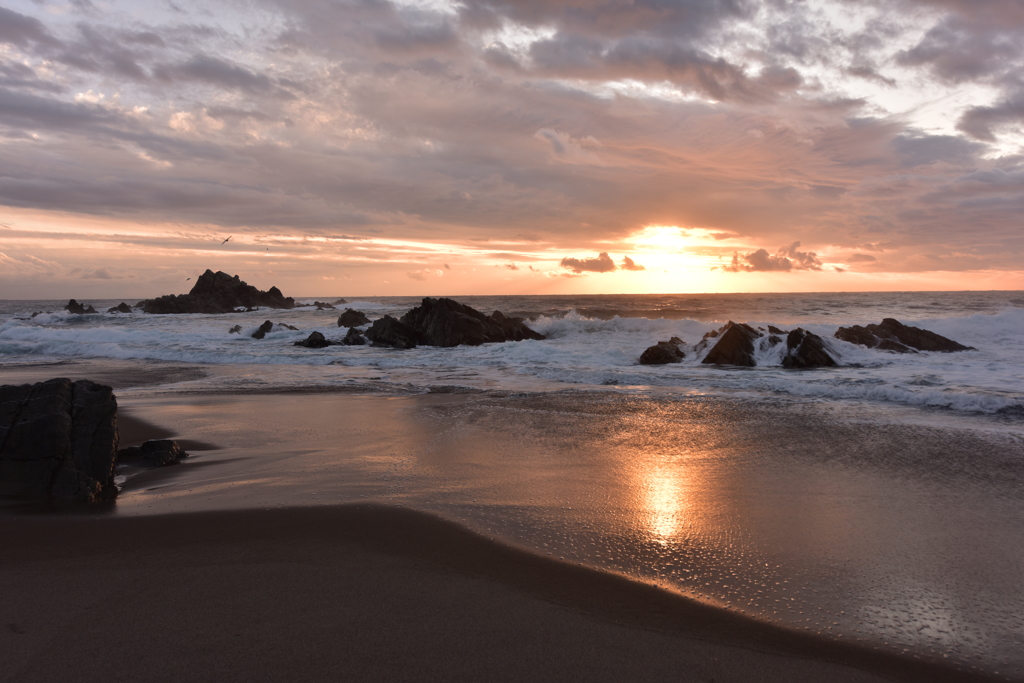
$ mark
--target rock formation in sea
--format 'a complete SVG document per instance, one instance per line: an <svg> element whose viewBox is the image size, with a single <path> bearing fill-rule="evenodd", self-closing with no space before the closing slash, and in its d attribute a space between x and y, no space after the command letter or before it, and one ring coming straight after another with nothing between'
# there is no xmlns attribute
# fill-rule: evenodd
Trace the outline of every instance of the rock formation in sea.
<svg viewBox="0 0 1024 683"><path fill-rule="evenodd" d="M137 464L149 467L165 466L178 463L182 459L188 457L188 453L181 448L177 441L164 439L147 441L140 445L119 450L117 454L118 462L123 462Z"/></svg>
<svg viewBox="0 0 1024 683"><path fill-rule="evenodd" d="M716 343L701 362L705 364L716 364L752 367L756 365L753 342L761 336L759 332L745 323L735 323L730 321L712 337L717 339Z"/></svg>
<svg viewBox="0 0 1024 683"><path fill-rule="evenodd" d="M337 324L338 327L355 327L370 324L370 320L363 312L354 310L350 308L346 308L344 312L338 317Z"/></svg>
<svg viewBox="0 0 1024 683"><path fill-rule="evenodd" d="M354 327L350 327L347 332L341 343L347 346L364 345L368 344L366 338Z"/></svg>
<svg viewBox="0 0 1024 683"><path fill-rule="evenodd" d="M125 302L121 302L118 306L112 307L107 310L107 313L131 313L131 307L127 304Z"/></svg>
<svg viewBox="0 0 1024 683"><path fill-rule="evenodd" d="M318 331L314 331L304 340L294 342L295 346L310 348L323 348L334 345L339 345L342 343L326 339L324 335Z"/></svg>
<svg viewBox="0 0 1024 683"><path fill-rule="evenodd" d="M229 334L240 334L241 330L242 330L242 326L238 324L236 324L229 329Z"/></svg>
<svg viewBox="0 0 1024 683"><path fill-rule="evenodd" d="M366 332L366 338L375 346L382 346L405 349L416 348L418 335L415 329L392 316L386 315L381 318L375 320Z"/></svg>
<svg viewBox="0 0 1024 683"><path fill-rule="evenodd" d="M930 331L904 324L892 318L886 318L879 324L871 324L864 326L839 327L834 336L838 339L863 346L901 353L913 353L918 351L954 352L976 349L961 344Z"/></svg>
<svg viewBox="0 0 1024 683"><path fill-rule="evenodd" d="M416 339L420 344L443 347L452 347L462 344L473 345L530 339L541 340L545 337L526 326L521 318L508 317L497 311L488 316L473 308L448 298L427 298L422 299L421 305L402 315L401 322L414 330Z"/></svg>
<svg viewBox="0 0 1024 683"><path fill-rule="evenodd" d="M797 327L787 335L787 351L782 361L783 367L794 368L832 367L837 364L834 358L829 354L824 341L820 336Z"/></svg>
<svg viewBox="0 0 1024 683"><path fill-rule="evenodd" d="M68 304L65 306L65 310L69 311L70 313L80 315L98 313L92 305L85 305L81 304L74 299L70 299Z"/></svg>
<svg viewBox="0 0 1024 683"><path fill-rule="evenodd" d="M251 336L253 339L262 339L276 328L281 328L296 331L299 329L286 323L274 323L268 320L267 319ZM234 331L234 328L228 332Z"/></svg>
<svg viewBox="0 0 1024 683"><path fill-rule="evenodd" d="M681 362L685 357L684 352L679 348L683 341L677 337L673 337L668 341L660 341L645 350L642 354L639 360L639 364L650 365L658 365Z"/></svg>
<svg viewBox="0 0 1024 683"><path fill-rule="evenodd" d="M117 457L118 437L116 421L117 402L111 388L88 380L73 381L60 378L35 384L0 386L0 481L18 492L91 502L113 498L118 492L112 480Z"/></svg>
<svg viewBox="0 0 1024 683"><path fill-rule="evenodd" d="M339 299L334 302L333 302L335 306L347 304L348 302L347 300L343 298L339 298Z"/></svg>
<svg viewBox="0 0 1024 683"><path fill-rule="evenodd" d="M142 301L138 305L147 313L175 314L196 313L219 314L258 307L289 309L294 307L294 300L290 297L284 297L277 287L271 287L269 291L264 292L240 280L239 275L231 276L221 271L215 272L208 270L199 277L190 292L184 295L168 295Z"/></svg>

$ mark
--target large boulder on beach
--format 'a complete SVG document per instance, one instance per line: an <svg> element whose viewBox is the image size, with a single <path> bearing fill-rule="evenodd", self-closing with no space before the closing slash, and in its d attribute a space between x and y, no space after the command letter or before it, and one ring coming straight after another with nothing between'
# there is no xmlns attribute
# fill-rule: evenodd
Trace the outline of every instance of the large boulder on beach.
<svg viewBox="0 0 1024 683"><path fill-rule="evenodd" d="M361 334L359 330L354 327L350 327L341 342L342 344L347 346L366 345L368 340Z"/></svg>
<svg viewBox="0 0 1024 683"><path fill-rule="evenodd" d="M337 324L338 327L355 327L370 324L370 320L363 312L354 310L350 308L346 308L344 312L338 317Z"/></svg>
<svg viewBox="0 0 1024 683"><path fill-rule="evenodd" d="M92 305L85 305L81 304L74 299L70 299L68 304L64 308L71 313L79 315L86 314L98 313Z"/></svg>
<svg viewBox="0 0 1024 683"><path fill-rule="evenodd" d="M656 344L646 349L642 354L639 360L639 364L650 365L660 365L681 362L686 356L679 346L683 341L674 337L668 341L660 341Z"/></svg>
<svg viewBox="0 0 1024 683"><path fill-rule="evenodd" d="M415 330L420 343L433 346L451 347L463 344L474 345L531 339L544 339L545 337L526 326L521 319L505 316L496 310L490 317L473 308L448 298L427 298L422 299L421 305L409 311L401 318L402 322Z"/></svg>
<svg viewBox="0 0 1024 683"><path fill-rule="evenodd" d="M323 348L334 345L339 345L340 342L329 340L321 333L318 331L314 331L304 340L294 342L295 346L310 348Z"/></svg>
<svg viewBox="0 0 1024 683"><path fill-rule="evenodd" d="M416 348L418 335L415 329L390 315L386 315L374 321L365 334L373 346L380 346L405 349Z"/></svg>
<svg viewBox="0 0 1024 683"><path fill-rule="evenodd" d="M182 459L188 457L188 453L181 448L177 441L164 439L147 441L140 445L119 450L117 456L119 462L129 463L152 467L165 466L178 463Z"/></svg>
<svg viewBox="0 0 1024 683"><path fill-rule="evenodd" d="M786 354L783 358L782 365L788 368L834 367L837 363L827 350L824 340L818 335L800 328L796 328L789 333L786 340L787 346Z"/></svg>
<svg viewBox="0 0 1024 683"><path fill-rule="evenodd" d="M292 309L295 305L293 297L284 297L279 288L273 287L264 292L240 280L238 275L231 276L221 271L215 272L208 270L199 277L190 292L184 295L167 295L139 302L145 313L176 314L197 313L212 314L230 313L238 309L251 309L257 307L264 307L282 309Z"/></svg>
<svg viewBox="0 0 1024 683"><path fill-rule="evenodd" d="M7 491L45 495L57 498L92 502L113 498L117 492L113 479L118 443L116 419L117 403L111 388L91 381L60 378L31 385L0 385L0 480Z"/></svg>
<svg viewBox="0 0 1024 683"><path fill-rule="evenodd" d="M754 341L762 335L757 330L744 323L736 323L729 321L726 326L720 329L714 338L718 339L701 363L708 364L730 365L752 367L756 366L756 361L754 357Z"/></svg>
<svg viewBox="0 0 1024 683"><path fill-rule="evenodd" d="M903 324L892 318L886 318L879 324L871 324L864 326L839 327L834 336L841 340L871 348L902 353L912 353L918 351L951 352L974 350L974 347L969 347L927 330Z"/></svg>

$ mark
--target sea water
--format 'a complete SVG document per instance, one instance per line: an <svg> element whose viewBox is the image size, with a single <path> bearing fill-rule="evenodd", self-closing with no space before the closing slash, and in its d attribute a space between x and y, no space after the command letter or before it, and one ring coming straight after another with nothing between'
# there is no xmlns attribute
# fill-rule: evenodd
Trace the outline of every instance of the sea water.
<svg viewBox="0 0 1024 683"><path fill-rule="evenodd" d="M189 363L206 367L206 378L190 380L196 390L245 390L322 389L366 381L427 390L443 386L524 391L583 386L613 386L622 391L696 392L866 402L881 405L945 408L958 414L1024 416L1024 292L925 292L683 295L630 295L458 297L460 301L486 313L496 310L522 318L548 339L448 349L425 347L405 351L367 346L309 349L293 345L316 330L339 340L347 330L336 327L337 316L346 306L365 312L371 320L386 314L398 317L420 303L415 297L356 298L332 311L307 307L214 315L148 315L140 312L73 315L63 309L64 301L0 301L0 369L20 364L99 359ZM802 372L781 367L784 344L758 353L756 368L734 368L701 364L708 349L695 348L704 335L731 320L766 329L769 324L785 330L801 327L823 336L839 366ZM898 354L856 346L833 338L837 327L880 322L884 316L927 329L976 349L969 352ZM676 335L686 343L683 363L664 366L642 366L637 362L645 347ZM266 319L279 324L261 341L250 336ZM87 301L103 312L120 301ZM305 297L301 302L335 298ZM241 333L228 332L239 324Z"/></svg>

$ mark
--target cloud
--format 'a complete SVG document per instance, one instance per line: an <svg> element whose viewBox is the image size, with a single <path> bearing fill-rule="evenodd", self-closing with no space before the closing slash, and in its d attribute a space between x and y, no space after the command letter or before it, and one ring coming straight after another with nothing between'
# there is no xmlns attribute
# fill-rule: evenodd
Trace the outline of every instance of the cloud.
<svg viewBox="0 0 1024 683"><path fill-rule="evenodd" d="M436 277L442 277L444 274L442 270L425 268L426 269L406 272L407 277L414 280L423 281Z"/></svg>
<svg viewBox="0 0 1024 683"><path fill-rule="evenodd" d="M641 271L645 270L645 266L637 264L628 256L624 256L621 266L622 270L633 271Z"/></svg>
<svg viewBox="0 0 1024 683"><path fill-rule="evenodd" d="M964 112L957 124L957 129L978 140L989 142L994 142L996 138L995 130L1003 127L1012 126L1019 128L1024 119L1024 89L1011 97L992 106L978 106L970 108Z"/></svg>
<svg viewBox="0 0 1024 683"><path fill-rule="evenodd" d="M873 256L867 254L855 253L847 258L846 261L849 263L866 263L877 262L877 258Z"/></svg>
<svg viewBox="0 0 1024 683"><path fill-rule="evenodd" d="M730 264L721 268L727 272L760 272L806 270L821 271L822 263L813 252L802 252L798 250L801 242L797 241L790 245L779 249L776 254L771 254L764 248L758 249L741 257L738 252L734 252L733 258Z"/></svg>
<svg viewBox="0 0 1024 683"><path fill-rule="evenodd" d="M562 259L560 263L561 267L571 270L575 274L586 272L595 272L599 273L610 272L616 270L616 265L607 252L601 252L598 257L594 258L584 259L571 258L567 257Z"/></svg>
<svg viewBox="0 0 1024 683"><path fill-rule="evenodd" d="M517 271L520 269L515 263L508 263L510 264L505 264L505 267L510 270Z"/></svg>

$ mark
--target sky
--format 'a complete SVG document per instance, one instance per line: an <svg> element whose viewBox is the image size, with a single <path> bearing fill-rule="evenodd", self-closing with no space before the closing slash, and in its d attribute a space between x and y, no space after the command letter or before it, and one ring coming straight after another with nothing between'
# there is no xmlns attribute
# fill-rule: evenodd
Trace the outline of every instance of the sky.
<svg viewBox="0 0 1024 683"><path fill-rule="evenodd" d="M224 270L264 289L276 284L287 295L408 295L1024 289L1024 0L228 0L194 3L189 0L0 0L0 298L109 298L186 292L204 269Z"/></svg>

